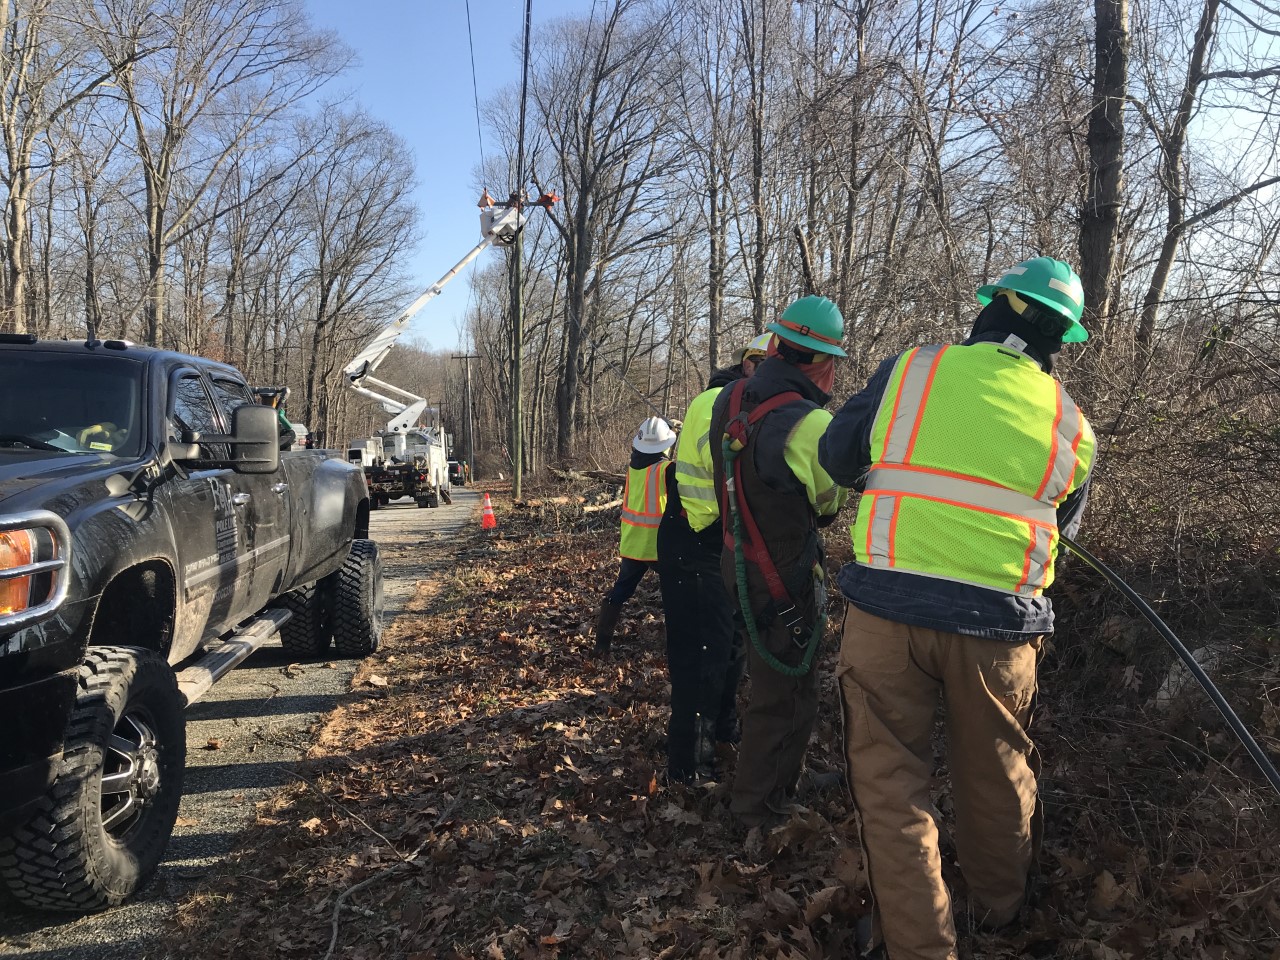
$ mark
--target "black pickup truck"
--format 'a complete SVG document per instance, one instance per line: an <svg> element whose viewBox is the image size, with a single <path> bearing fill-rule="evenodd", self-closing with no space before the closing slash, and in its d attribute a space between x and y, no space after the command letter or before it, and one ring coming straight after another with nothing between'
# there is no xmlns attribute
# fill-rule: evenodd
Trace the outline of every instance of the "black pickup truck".
<svg viewBox="0 0 1280 960"><path fill-rule="evenodd" d="M381 633L382 589L380 557L368 535L369 498L361 471L333 451L281 452L277 413L257 403L243 376L231 366L118 341L54 342L0 334L0 763L0 878L20 902L32 907L83 912L118 904L144 882L159 864L176 819L185 766L184 708L262 643L277 635L296 656L321 656L332 642L340 654L358 656L375 650Z"/></svg>

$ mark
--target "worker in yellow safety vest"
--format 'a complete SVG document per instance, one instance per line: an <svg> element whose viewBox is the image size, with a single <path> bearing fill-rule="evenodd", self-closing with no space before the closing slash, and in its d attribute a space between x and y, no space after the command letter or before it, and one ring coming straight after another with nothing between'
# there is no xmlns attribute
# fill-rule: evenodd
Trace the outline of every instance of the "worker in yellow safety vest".
<svg viewBox="0 0 1280 960"><path fill-rule="evenodd" d="M665 420L655 416L642 421L632 439L632 452L623 495L619 552L622 557L616 583L601 602L596 621L594 653L601 654L609 651L623 604L632 596L644 575L656 561L658 527L666 506L666 472L669 465L668 452L678 437Z"/></svg>
<svg viewBox="0 0 1280 960"><path fill-rule="evenodd" d="M1053 630L1053 608L1044 590L1052 583L1060 534L1074 535L1084 509L1095 445L1093 432L1080 409L1052 373L1062 343L1084 342L1082 283L1067 263L1039 256L1010 268L998 282L976 291L982 309L967 340L959 345L924 345L883 362L867 386L839 410L820 443L820 461L838 482L854 485L862 492L852 533L854 560L842 569L839 582L847 607L839 665L848 773L860 820L878 921L869 945L896 960L956 960L956 937L931 800L932 736L939 695L944 699L956 845L975 920L992 929L1017 920L1030 892L1041 830L1036 778L1041 764L1028 732L1037 688L1037 662L1043 638Z"/></svg>
<svg viewBox="0 0 1280 960"><path fill-rule="evenodd" d="M719 573L722 532L717 495L714 488L709 434L712 405L724 386L752 375L766 353L770 333L758 336L733 354L734 365L714 371L705 390L693 399L685 415L668 488L668 501L658 534L658 569L663 600L668 671L671 685L671 710L667 736L669 778L681 782L708 781L718 778L717 760L741 738L735 703L743 665L742 649L735 632L732 610Z"/></svg>

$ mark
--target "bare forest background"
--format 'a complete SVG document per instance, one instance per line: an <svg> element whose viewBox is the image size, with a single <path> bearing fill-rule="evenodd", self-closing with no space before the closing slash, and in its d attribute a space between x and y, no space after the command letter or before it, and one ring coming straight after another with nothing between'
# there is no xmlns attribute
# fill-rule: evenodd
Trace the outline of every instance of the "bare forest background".
<svg viewBox="0 0 1280 960"><path fill-rule="evenodd" d="M523 239L523 467L535 476L549 464L621 467L634 424L652 412L678 418L715 367L798 294L822 292L844 310L850 359L841 366L834 404L861 386L880 360L913 344L963 339L977 309L972 291L1024 257L1042 253L1073 262L1084 279L1090 342L1065 352L1059 373L1099 430L1100 455L1089 534L1147 572L1159 596L1181 600L1208 626L1226 604L1274 624L1280 525L1280 9L1260 0L1027 1L600 0L582 17L535 23L531 41L525 171L517 175L518 84L482 107L485 141L501 149L477 160L476 191L557 190L564 202L532 213ZM412 207L413 157L389 126L324 91L351 60L337 36L315 30L293 0L3 0L0 5L1 328L55 337L121 337L231 361L256 382L292 386L289 413L334 447L379 425L386 416L342 387L340 367L431 278L405 277L402 266L430 212ZM479 476L511 470L511 250L482 258L467 319ZM462 364L401 343L379 375L428 398L460 437Z"/></svg>

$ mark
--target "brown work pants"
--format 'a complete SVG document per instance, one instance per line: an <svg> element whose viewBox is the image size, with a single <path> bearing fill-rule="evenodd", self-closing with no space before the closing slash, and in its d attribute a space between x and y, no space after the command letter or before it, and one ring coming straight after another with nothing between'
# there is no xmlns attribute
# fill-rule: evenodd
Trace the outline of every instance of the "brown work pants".
<svg viewBox="0 0 1280 960"><path fill-rule="evenodd" d="M937 822L929 791L933 762L931 742L939 693L945 702L948 757L956 818L955 845L978 919L991 926L1016 918L1039 845L1040 821L1036 782L1040 759L1027 733L1037 688L1036 667L1042 638L1018 644L949 633L883 620L848 603L839 666L849 778L860 819L872 890L890 960L955 960L957 954L951 900L942 878Z"/></svg>
<svg viewBox="0 0 1280 960"><path fill-rule="evenodd" d="M817 679L818 666L816 661L802 677L786 676L766 663L748 636L746 643L750 681L750 693L742 718L742 734L729 809L746 825L764 825L771 815L785 813L794 794L816 718L818 706ZM782 622L776 620L759 632L761 641L771 653L788 663L795 664L802 659L803 650L793 642L789 631Z"/></svg>

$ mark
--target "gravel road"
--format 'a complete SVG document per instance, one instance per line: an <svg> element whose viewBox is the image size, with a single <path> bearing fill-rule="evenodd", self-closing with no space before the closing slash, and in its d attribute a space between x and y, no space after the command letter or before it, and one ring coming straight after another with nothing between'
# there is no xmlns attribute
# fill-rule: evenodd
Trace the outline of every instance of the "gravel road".
<svg viewBox="0 0 1280 960"><path fill-rule="evenodd" d="M295 665L278 645L271 642L226 677L188 711L188 749L185 794L167 856L152 882L126 905L106 913L65 921L56 915L21 912L8 899L0 900L0 955L39 960L148 960L153 931L172 915L174 903L191 891L232 850L239 832L254 815L255 805L267 799L276 788L291 781L288 770L304 753L319 722L348 692L357 661L339 660ZM419 581L429 578L433 569L434 544L473 521L480 495L472 488L454 488L453 504L434 509L418 509L408 499L372 513L371 533L383 552L387 618L394 618L413 597Z"/></svg>

